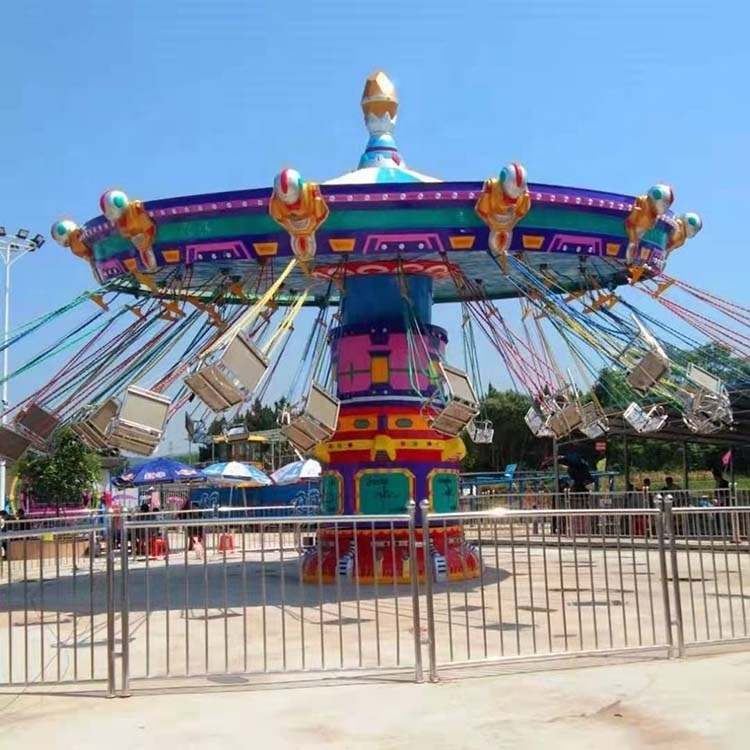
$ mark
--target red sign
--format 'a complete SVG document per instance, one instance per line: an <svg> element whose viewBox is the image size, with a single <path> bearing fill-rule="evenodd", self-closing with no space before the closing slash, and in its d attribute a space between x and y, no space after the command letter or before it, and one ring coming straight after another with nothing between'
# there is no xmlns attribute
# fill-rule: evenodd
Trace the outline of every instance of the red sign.
<svg viewBox="0 0 750 750"><path fill-rule="evenodd" d="M595 450L598 452L605 452L607 448L607 442L605 441L597 441L595 444Z"/></svg>

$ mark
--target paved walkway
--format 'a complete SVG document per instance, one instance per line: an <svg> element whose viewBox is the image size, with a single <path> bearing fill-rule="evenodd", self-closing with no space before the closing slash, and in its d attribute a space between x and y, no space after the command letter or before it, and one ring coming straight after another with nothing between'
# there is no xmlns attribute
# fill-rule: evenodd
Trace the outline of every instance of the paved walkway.
<svg viewBox="0 0 750 750"><path fill-rule="evenodd" d="M625 749L652 748L695 750L747 748L750 741L750 652L676 661L654 661L531 673L471 677L482 670L468 670L436 684L417 685L380 679L343 684L276 685L269 688L177 691L160 695L140 694L131 698L107 701L97 697L0 693L0 748L72 747L82 750L105 747L109 750L195 749L232 748L249 746L299 750L337 748L384 750L408 747L438 750L525 748Z"/></svg>

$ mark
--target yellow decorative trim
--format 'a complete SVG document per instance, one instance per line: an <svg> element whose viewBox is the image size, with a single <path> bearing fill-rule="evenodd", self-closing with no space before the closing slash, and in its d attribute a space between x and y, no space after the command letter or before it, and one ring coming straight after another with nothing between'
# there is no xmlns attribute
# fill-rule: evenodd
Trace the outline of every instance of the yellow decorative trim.
<svg viewBox="0 0 750 750"><path fill-rule="evenodd" d="M181 253L179 249L170 249L162 251L164 261L171 264L175 264L180 262Z"/></svg>
<svg viewBox="0 0 750 750"><path fill-rule="evenodd" d="M674 284L674 279L669 280L658 284L656 291L651 295L658 298L662 294Z"/></svg>
<svg viewBox="0 0 750 750"><path fill-rule="evenodd" d="M457 436L450 439L446 440L442 451L441 460L445 462L454 461L462 461L466 455L466 447L464 441L459 437Z"/></svg>
<svg viewBox="0 0 750 750"><path fill-rule="evenodd" d="M456 437L448 439L414 439L406 438L402 439L394 438L388 435L378 435L373 439L343 440L335 440L319 444L315 449L316 457L320 455L322 459L327 462L331 454L336 453L354 451L371 451L386 450L386 448L378 446L392 445L395 451L418 451L431 450L440 451L445 456L450 456L441 460L451 461L462 452L465 456L465 447L462 440Z"/></svg>
<svg viewBox="0 0 750 750"><path fill-rule="evenodd" d="M390 436L381 434L376 436L372 442L372 446L370 452L370 460L374 461L378 452L385 452L391 461L395 461L396 457L396 442Z"/></svg>
<svg viewBox="0 0 750 750"><path fill-rule="evenodd" d="M544 236L526 235L522 235L522 244L524 249L529 250L539 250L543 247L544 241Z"/></svg>
<svg viewBox="0 0 750 750"><path fill-rule="evenodd" d="M606 243L605 249L607 256L615 256L618 254L620 246L618 243Z"/></svg>
<svg viewBox="0 0 750 750"><path fill-rule="evenodd" d="M449 236L449 242L452 250L465 250L470 249L474 246L475 240L475 236Z"/></svg>
<svg viewBox="0 0 750 750"><path fill-rule="evenodd" d="M253 248L257 255L262 257L273 256L277 254L278 250L278 242L253 242Z"/></svg>
<svg viewBox="0 0 750 750"><path fill-rule="evenodd" d="M313 455L316 459L322 463L329 463L330 459L330 455L329 446L327 442L323 442L316 445L313 449Z"/></svg>
<svg viewBox="0 0 750 750"><path fill-rule="evenodd" d="M353 252L356 245L356 239L352 238L333 238L329 240L329 244L332 251L338 253L346 253Z"/></svg>

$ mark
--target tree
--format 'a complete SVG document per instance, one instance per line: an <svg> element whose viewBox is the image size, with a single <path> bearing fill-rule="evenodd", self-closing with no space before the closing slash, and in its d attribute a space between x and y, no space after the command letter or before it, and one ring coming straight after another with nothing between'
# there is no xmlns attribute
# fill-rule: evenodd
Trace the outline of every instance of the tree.
<svg viewBox="0 0 750 750"><path fill-rule="evenodd" d="M500 392L490 384L481 404L481 413L477 420L487 419L492 421L494 430L493 442L488 445L477 445L466 437L467 455L462 465L463 471L500 471L508 464L515 463L533 467L538 467L551 449L548 440L536 438L525 423L524 416L532 405L531 398L511 390Z"/></svg>
<svg viewBox="0 0 750 750"><path fill-rule="evenodd" d="M15 470L25 492L33 498L37 504L58 507L80 505L87 494L93 493L98 484L100 476L100 460L98 455L87 448L73 432L67 429L63 429L58 432L48 453L30 453L19 461Z"/></svg>

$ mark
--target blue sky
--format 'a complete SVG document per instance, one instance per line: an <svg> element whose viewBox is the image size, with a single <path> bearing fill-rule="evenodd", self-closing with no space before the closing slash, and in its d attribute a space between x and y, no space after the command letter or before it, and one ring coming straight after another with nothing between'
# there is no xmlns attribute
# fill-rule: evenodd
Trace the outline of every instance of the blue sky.
<svg viewBox="0 0 750 750"><path fill-rule="evenodd" d="M386 69L397 84L401 100L397 140L409 167L447 179L485 179L511 159L525 163L531 180L637 193L662 180L675 186L677 211L698 210L705 220L702 235L671 258L669 272L736 301L747 301L746 230L750 141L748 91L750 6L742 0L630 2L610 0L390 1L146 0L116 3L95 0L5 2L2 12L3 41L0 45L0 223L47 233L52 221L64 214L83 222L98 213L98 196L112 186L142 199L268 185L279 168L292 164L310 179L326 180L355 166L366 140L358 103L365 77L376 68ZM49 240L42 250L14 267L12 319L16 324L49 310L95 284L86 265ZM32 378L11 384L11 402L37 383ZM436 319L457 331L457 311L448 309ZM13 361L29 353L20 344Z"/></svg>

